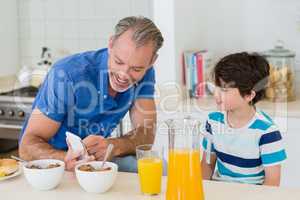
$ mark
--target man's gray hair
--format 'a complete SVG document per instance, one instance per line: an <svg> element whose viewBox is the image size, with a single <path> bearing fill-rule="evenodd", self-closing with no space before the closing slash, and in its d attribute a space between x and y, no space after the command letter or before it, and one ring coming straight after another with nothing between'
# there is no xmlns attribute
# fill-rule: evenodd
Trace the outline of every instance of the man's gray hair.
<svg viewBox="0 0 300 200"><path fill-rule="evenodd" d="M154 46L154 53L155 53L160 49L163 44L164 39L160 31L157 27L153 22L153 21L145 17L141 16L129 16L131 17L127 17L120 20L115 27L115 34L114 32L113 40L115 40L128 30L132 30L133 31L132 40L136 43L137 47L143 46L149 42L153 42Z"/></svg>

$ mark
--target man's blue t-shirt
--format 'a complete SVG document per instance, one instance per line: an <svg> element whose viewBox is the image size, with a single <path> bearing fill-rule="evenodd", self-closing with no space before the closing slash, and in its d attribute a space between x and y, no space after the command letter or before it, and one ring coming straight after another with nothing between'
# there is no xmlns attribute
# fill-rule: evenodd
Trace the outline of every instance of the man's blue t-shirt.
<svg viewBox="0 0 300 200"><path fill-rule="evenodd" d="M45 115L51 119L61 123L59 130L48 142L52 146L57 149L66 150L67 148L65 132L69 131L83 138L89 135L100 135L105 137L109 137L111 133L132 106L136 98L153 98L154 94L155 74L153 66L147 71L142 80L124 92L118 93L115 97L111 97L108 92L109 83L108 70L108 49L101 49L96 51L91 51L73 55L65 58L54 64L41 86L33 104L32 109L37 108ZM24 124L20 138L21 139L27 126L28 118Z"/></svg>

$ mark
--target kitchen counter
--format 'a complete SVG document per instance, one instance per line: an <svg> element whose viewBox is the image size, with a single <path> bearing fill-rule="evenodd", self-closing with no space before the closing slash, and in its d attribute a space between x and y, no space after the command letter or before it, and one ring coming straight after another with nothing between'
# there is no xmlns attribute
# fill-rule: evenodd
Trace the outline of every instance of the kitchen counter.
<svg viewBox="0 0 300 200"><path fill-rule="evenodd" d="M156 90L156 103L158 111L167 113L171 114L176 113L189 113L198 112L200 113L204 111L210 112L216 110L215 102L212 96L209 96L198 99L192 98L187 98L187 93L185 89L181 86L177 84L169 83L157 85ZM259 102L256 106L264 111L273 117L293 117L300 118L300 71L296 71L296 76L297 78L295 83L296 91L296 100L288 102L272 102L267 100L263 100Z"/></svg>
<svg viewBox="0 0 300 200"><path fill-rule="evenodd" d="M21 199L40 200L38 199L49 200L63 200L70 199L77 200L75 199L85 200L83 199L91 200L95 199L100 200L114 200L118 199L123 200L146 200L165 199L166 177L163 177L163 191L161 195L153 196L146 196L141 194L139 188L138 178L137 174L127 173L119 173L115 185L107 192L103 194L95 194L87 193L80 188L73 173L67 172L62 182L55 190L47 191L38 191L33 189L26 181L24 175L0 182L0 189L1 199L17 200ZM273 187L260 186L240 184L209 181L204 181L205 197L206 200L218 200L222 199L241 200L264 200L268 199L277 200L296 200L300 199L300 189L279 188Z"/></svg>
<svg viewBox="0 0 300 200"><path fill-rule="evenodd" d="M1 76L0 79L0 93L7 92L20 87L20 83L18 81L16 76L14 75L11 75L7 76Z"/></svg>
<svg viewBox="0 0 300 200"><path fill-rule="evenodd" d="M199 113L207 111L208 112L216 110L215 99L214 101L213 96L209 96L197 99L193 98L187 98L182 89L178 90L171 89L167 90L161 89L156 95L156 103L158 111L162 112L171 113L188 113L199 112ZM273 117L293 117L300 118L300 90L296 92L296 100L288 102L273 102L266 100L261 101L256 104L257 108L261 109Z"/></svg>

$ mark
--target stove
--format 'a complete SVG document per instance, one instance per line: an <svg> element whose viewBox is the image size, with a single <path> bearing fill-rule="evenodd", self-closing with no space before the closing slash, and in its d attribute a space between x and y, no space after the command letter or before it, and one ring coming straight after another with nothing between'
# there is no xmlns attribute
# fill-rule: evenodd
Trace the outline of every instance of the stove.
<svg viewBox="0 0 300 200"><path fill-rule="evenodd" d="M28 116L31 112L31 107L35 97L38 91L37 87L30 86L28 87L24 87L13 90L8 92L0 93L0 152L4 152L6 150L11 148L3 146L13 146L7 144L13 143L15 147L24 121Z"/></svg>

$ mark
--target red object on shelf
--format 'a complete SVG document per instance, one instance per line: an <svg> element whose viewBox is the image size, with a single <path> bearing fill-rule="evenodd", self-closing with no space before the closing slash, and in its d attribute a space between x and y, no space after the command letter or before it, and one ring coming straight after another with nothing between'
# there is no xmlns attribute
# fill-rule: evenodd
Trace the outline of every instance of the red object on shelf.
<svg viewBox="0 0 300 200"><path fill-rule="evenodd" d="M199 97L203 97L205 95L205 91L204 74L204 64L203 54L201 52L197 52L199 53L196 53L196 58L197 74L197 82L196 91L196 95L199 99Z"/></svg>

